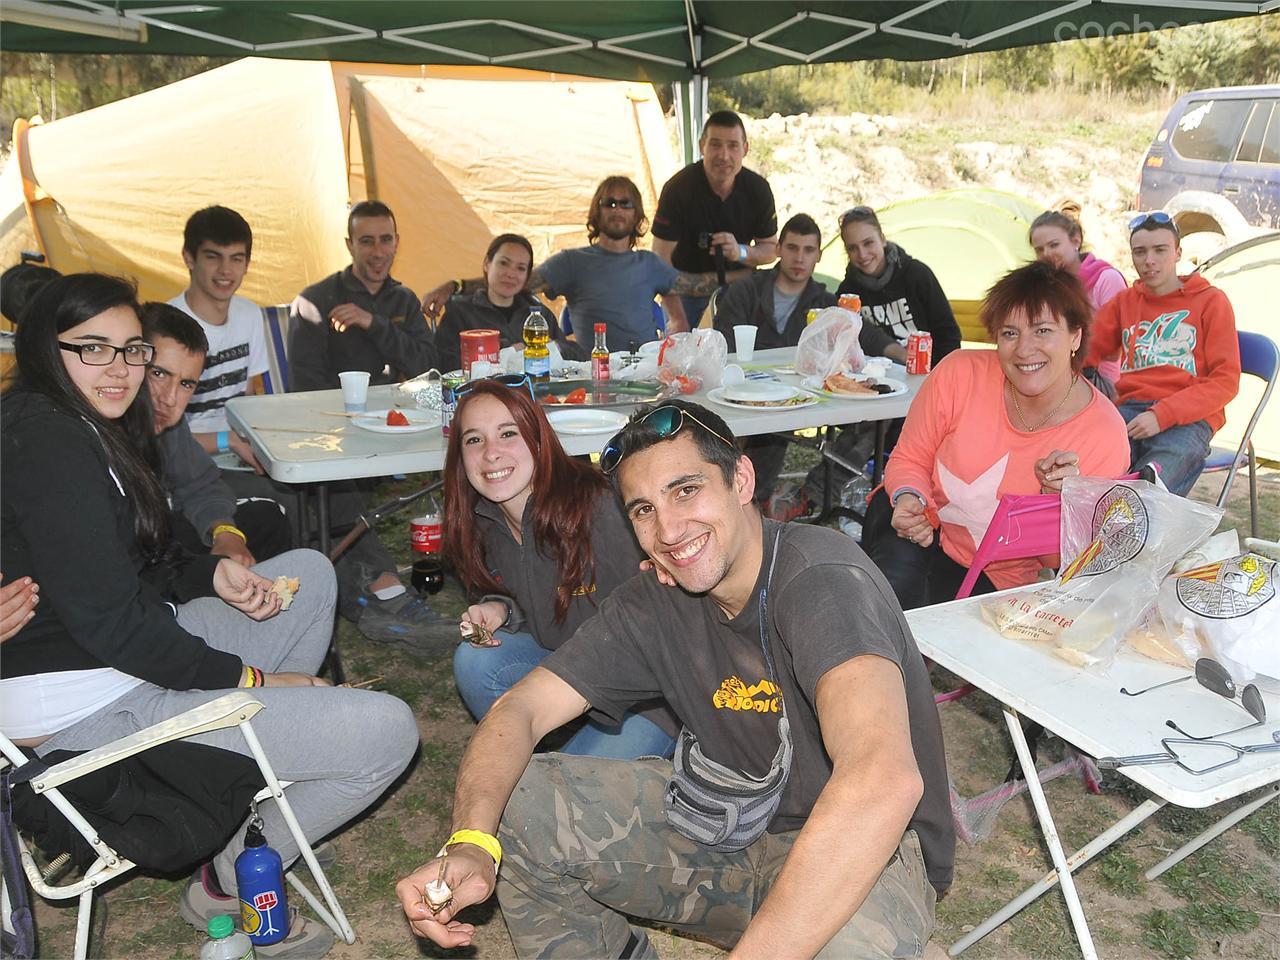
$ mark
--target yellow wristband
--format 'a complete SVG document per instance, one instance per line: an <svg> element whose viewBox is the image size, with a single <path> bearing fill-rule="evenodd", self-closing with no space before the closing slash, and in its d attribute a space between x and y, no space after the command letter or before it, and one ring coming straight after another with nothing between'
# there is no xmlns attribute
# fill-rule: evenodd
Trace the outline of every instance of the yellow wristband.
<svg viewBox="0 0 1280 960"><path fill-rule="evenodd" d="M442 849L442 854L451 845L458 843L469 843L481 847L495 860L495 869L500 865L502 856L502 848L497 838L484 832L472 829L464 829L456 832L447 840Z"/></svg>
<svg viewBox="0 0 1280 960"><path fill-rule="evenodd" d="M227 532L231 533L237 536L247 543L247 537L245 533L235 526L231 524L219 524L213 528L211 536L214 539L222 533Z"/></svg>

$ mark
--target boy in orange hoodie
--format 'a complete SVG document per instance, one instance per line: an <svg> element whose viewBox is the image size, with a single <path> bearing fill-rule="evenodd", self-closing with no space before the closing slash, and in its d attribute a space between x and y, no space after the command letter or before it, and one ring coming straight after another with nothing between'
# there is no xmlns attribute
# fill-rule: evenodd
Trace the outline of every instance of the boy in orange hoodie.
<svg viewBox="0 0 1280 960"><path fill-rule="evenodd" d="M1180 252L1180 237L1176 224L1163 211L1138 216L1129 224L1132 260L1140 280L1105 304L1094 317L1088 365L1121 352L1121 374L1116 384L1118 409L1128 426L1133 470L1148 463L1158 463L1162 480L1171 491L1184 496L1199 478L1212 436L1225 422L1225 406L1239 391L1240 361L1234 314L1227 296L1198 274L1180 278L1175 271Z"/></svg>

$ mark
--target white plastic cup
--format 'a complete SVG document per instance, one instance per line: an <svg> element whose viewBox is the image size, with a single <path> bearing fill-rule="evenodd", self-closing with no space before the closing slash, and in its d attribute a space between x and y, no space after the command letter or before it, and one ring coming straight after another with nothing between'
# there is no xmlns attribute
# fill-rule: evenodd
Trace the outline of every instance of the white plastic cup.
<svg viewBox="0 0 1280 960"><path fill-rule="evenodd" d="M724 369L722 375L722 386L730 386L740 384L745 381L745 373L742 367L737 364L727 364Z"/></svg>
<svg viewBox="0 0 1280 960"><path fill-rule="evenodd" d="M733 329L735 340L735 347L736 359L740 361L750 361L753 357L757 329L756 325L747 325L734 325Z"/></svg>
<svg viewBox="0 0 1280 960"><path fill-rule="evenodd" d="M363 371L347 371L338 373L342 391L345 411L349 413L364 413L367 408L368 390L370 382L370 373Z"/></svg>

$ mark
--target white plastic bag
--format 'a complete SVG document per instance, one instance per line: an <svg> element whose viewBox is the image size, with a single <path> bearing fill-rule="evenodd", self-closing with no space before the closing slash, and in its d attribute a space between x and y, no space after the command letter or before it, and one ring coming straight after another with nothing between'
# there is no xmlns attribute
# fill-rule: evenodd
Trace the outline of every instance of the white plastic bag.
<svg viewBox="0 0 1280 960"><path fill-rule="evenodd" d="M819 388L825 379L834 374L852 374L861 370L866 360L859 344L859 336L862 324L861 315L838 307L829 307L820 311L814 321L805 328L798 341L794 365L798 374L807 378Z"/></svg>
<svg viewBox="0 0 1280 960"><path fill-rule="evenodd" d="M1214 658L1224 663L1237 681L1246 682L1259 673L1280 679L1280 600L1276 597L1278 561L1251 552L1246 552L1190 569L1165 579L1160 588L1157 606L1165 627L1170 633L1185 633L1198 639Z"/></svg>
<svg viewBox="0 0 1280 960"><path fill-rule="evenodd" d="M663 341L658 353L657 378L661 383L678 388L680 393L689 394L701 389L719 386L729 351L725 337L717 330L704 328L670 335Z"/></svg>
<svg viewBox="0 0 1280 960"><path fill-rule="evenodd" d="M1063 483L1061 526L1061 552L1063 567L1057 579L1030 590L995 598L983 604L983 615L1006 637L1050 643L1051 652L1077 666L1108 668L1121 638L1139 624L1157 593L1162 580L1182 554L1204 542L1217 526L1223 510L1179 497L1144 481L1069 477Z"/></svg>

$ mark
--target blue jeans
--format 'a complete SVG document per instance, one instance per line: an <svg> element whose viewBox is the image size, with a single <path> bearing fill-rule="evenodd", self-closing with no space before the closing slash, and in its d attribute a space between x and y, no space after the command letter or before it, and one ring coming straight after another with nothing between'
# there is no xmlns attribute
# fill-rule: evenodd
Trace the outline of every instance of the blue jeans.
<svg viewBox="0 0 1280 960"><path fill-rule="evenodd" d="M465 643L458 646L454 656L454 676L460 695L473 716L481 720L501 695L522 679L550 653L529 633L511 633L504 630L497 633L502 642L500 646L484 648ZM645 756L670 757L674 749L674 739L646 717L629 713L619 726L609 727L590 719L559 748L559 752L575 755L627 760Z"/></svg>
<svg viewBox="0 0 1280 960"><path fill-rule="evenodd" d="M1213 433L1206 421L1200 420L1193 423L1172 426L1150 437L1139 440L1130 439L1131 459L1131 471L1151 462L1159 465L1161 479L1170 492L1184 496L1191 490L1203 469L1204 462L1210 451L1210 443ZM1118 404L1118 410L1126 423L1153 406L1153 401L1130 400Z"/></svg>

